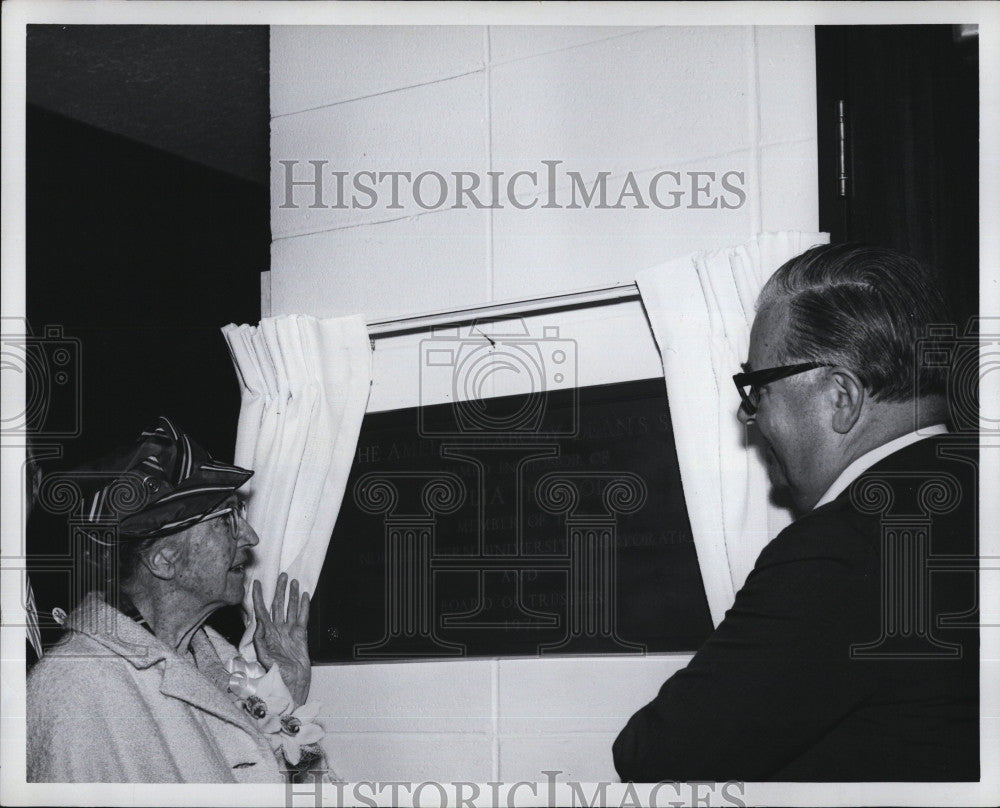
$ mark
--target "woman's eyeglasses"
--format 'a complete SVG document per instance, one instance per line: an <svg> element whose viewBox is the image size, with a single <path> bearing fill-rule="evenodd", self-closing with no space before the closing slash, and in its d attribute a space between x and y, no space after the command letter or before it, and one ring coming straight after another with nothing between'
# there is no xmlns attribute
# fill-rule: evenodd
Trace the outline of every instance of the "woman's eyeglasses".
<svg viewBox="0 0 1000 808"><path fill-rule="evenodd" d="M809 362L768 368L755 371L746 371L747 365L743 365L744 369L742 373L734 374L733 379L740 394L742 401L741 407L747 416L753 416L756 412L759 402L761 388L775 381L821 367L833 367L828 363Z"/></svg>
<svg viewBox="0 0 1000 808"><path fill-rule="evenodd" d="M237 538L240 533L240 520L246 520L247 514L247 506L244 500L238 499L235 505L229 506L209 514L200 521L204 522L219 517L226 517L230 532L233 538Z"/></svg>

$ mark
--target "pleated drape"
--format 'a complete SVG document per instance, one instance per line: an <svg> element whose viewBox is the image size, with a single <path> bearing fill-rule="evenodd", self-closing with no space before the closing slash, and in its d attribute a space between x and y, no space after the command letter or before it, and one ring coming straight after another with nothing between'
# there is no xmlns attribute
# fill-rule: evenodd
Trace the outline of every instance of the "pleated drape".
<svg viewBox="0 0 1000 808"><path fill-rule="evenodd" d="M708 252L698 252L637 273L636 280L661 356L687 508L713 622L718 625L743 584L763 546L792 520L789 512L770 503L767 472L758 446L753 445L753 430L746 431L735 416L740 400L731 378L746 360L755 300L765 281L780 265L814 245L829 242L828 234L791 232L761 234L741 245Z"/></svg>
<svg viewBox="0 0 1000 808"><path fill-rule="evenodd" d="M237 433L235 463L256 471L248 484L248 519L260 537L251 576L261 582L267 596L272 590L281 571L299 580L302 589L314 592L346 487L371 386L371 345L362 316L320 320L303 314L263 319L258 326L231 324L223 328L241 388L241 406ZM244 655L252 655L253 611L249 585L244 603L248 626L240 647Z"/></svg>

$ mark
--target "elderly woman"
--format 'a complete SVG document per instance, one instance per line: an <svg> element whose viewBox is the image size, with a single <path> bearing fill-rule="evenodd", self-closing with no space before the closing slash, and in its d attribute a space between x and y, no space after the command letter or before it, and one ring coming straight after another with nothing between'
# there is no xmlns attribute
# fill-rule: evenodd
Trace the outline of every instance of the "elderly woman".
<svg viewBox="0 0 1000 808"><path fill-rule="evenodd" d="M92 528L88 555L103 571L103 589L90 592L65 621L66 635L32 668L27 685L27 780L43 782L281 782L285 771L301 757L301 746L321 737L312 706L304 707L309 692L310 668L306 638L309 598L293 579L285 603L286 575L280 577L269 612L265 606L259 582L254 581L253 600L257 621L254 643L258 661L247 661L218 633L203 624L214 611L243 600L247 572L258 537L245 519L237 492L253 472L216 461L165 417L142 436L134 447L105 459L78 476L83 500L80 515Z"/></svg>

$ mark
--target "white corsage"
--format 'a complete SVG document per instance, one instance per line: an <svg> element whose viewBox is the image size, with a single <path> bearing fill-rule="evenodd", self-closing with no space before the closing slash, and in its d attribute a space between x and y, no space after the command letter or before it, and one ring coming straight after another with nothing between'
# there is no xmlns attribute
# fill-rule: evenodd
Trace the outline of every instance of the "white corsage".
<svg viewBox="0 0 1000 808"><path fill-rule="evenodd" d="M276 752L280 750L289 764L296 766L302 757L303 748L317 743L325 736L325 730L317 720L320 709L320 703L311 701L295 708L290 692L282 679L277 664L267 671L257 661L248 661L241 656L235 656L224 664L230 675L228 690L237 697L245 710L265 735Z"/></svg>

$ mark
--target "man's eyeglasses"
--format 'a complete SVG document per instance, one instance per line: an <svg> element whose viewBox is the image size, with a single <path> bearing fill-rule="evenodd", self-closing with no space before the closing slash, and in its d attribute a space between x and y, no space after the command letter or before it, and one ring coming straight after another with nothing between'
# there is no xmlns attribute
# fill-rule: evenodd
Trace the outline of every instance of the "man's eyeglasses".
<svg viewBox="0 0 1000 808"><path fill-rule="evenodd" d="M213 512L209 514L201 520L202 522L224 516L227 520L230 533L233 538L238 538L240 531L240 520L246 520L247 514L247 506L245 500L239 499L235 504Z"/></svg>
<svg viewBox="0 0 1000 808"><path fill-rule="evenodd" d="M753 416L756 412L759 402L761 388L775 381L821 367L832 367L829 363L808 362L790 365L780 366L734 374L733 378L742 400L742 408L747 416ZM748 365L743 365L745 370Z"/></svg>

